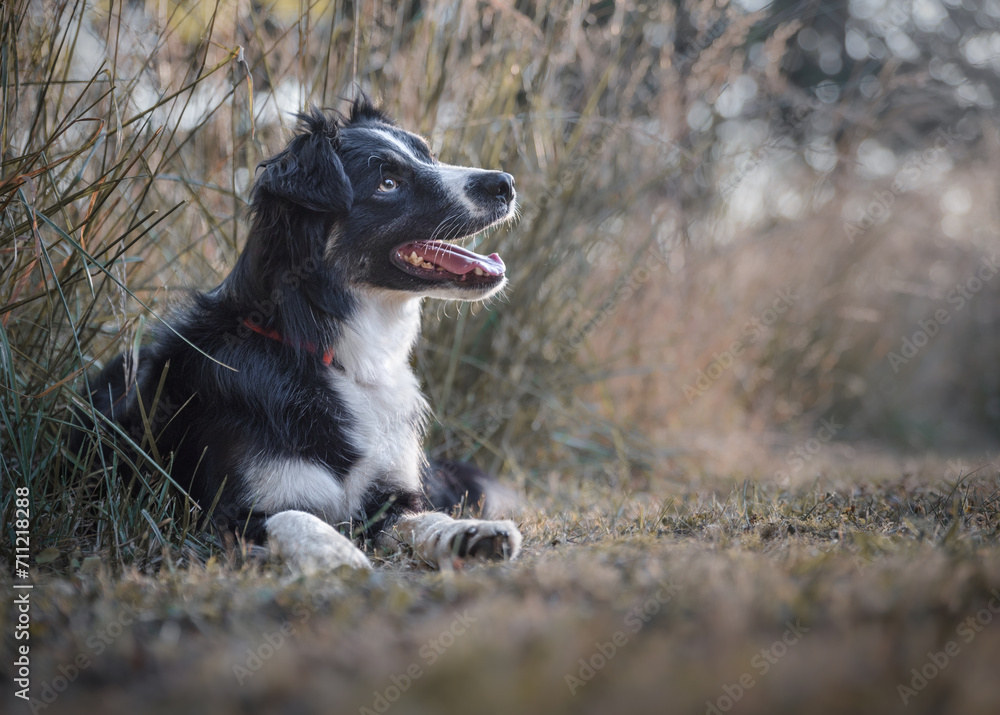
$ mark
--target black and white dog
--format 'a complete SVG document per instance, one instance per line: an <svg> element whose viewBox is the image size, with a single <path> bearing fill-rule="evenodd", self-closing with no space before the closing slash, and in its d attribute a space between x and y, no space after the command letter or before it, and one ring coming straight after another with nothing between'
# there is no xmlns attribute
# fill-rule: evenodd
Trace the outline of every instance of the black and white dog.
<svg viewBox="0 0 1000 715"><path fill-rule="evenodd" d="M347 565L370 568L366 554L332 525L353 525L354 535L382 547L408 546L416 556L436 566L456 558L515 558L522 539L514 522L455 519L433 509L445 509L466 495L471 504L481 497L488 477L467 464L428 465L421 443L428 408L409 361L419 331L421 299L483 300L505 285L505 266L498 255L484 256L450 243L512 218L515 202L514 179L507 173L446 165L435 160L424 140L401 129L365 97L359 97L346 117L324 115L317 110L300 117L300 130L284 151L263 162L252 195L252 226L233 272L213 291L200 295L140 352L134 378L128 381L122 355L106 366L91 390L94 407L136 438L152 429L155 453L170 466L171 477L219 521L250 540L268 543L271 552L302 572Z"/></svg>

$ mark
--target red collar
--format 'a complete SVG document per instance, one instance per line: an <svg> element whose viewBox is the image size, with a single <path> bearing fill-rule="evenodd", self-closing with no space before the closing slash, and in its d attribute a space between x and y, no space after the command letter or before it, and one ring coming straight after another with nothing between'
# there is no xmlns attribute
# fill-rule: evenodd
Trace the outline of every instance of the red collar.
<svg viewBox="0 0 1000 715"><path fill-rule="evenodd" d="M259 334L282 343L289 344L277 331L259 326L254 323L248 318L243 321L244 325ZM328 367L332 365L335 354L333 348L327 348L322 355L322 362ZM312 342L305 342L300 345L309 352L313 354L317 354L317 347Z"/></svg>

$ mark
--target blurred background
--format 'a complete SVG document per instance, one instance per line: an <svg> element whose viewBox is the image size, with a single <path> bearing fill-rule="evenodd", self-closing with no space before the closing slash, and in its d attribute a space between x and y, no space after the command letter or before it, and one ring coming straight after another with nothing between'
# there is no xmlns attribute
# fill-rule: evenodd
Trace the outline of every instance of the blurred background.
<svg viewBox="0 0 1000 715"><path fill-rule="evenodd" d="M120 548L170 499L153 486L144 502L70 519L76 493L66 480L65 423L85 375L137 342L192 291L210 289L232 268L246 232L246 201L256 165L288 141L296 112L312 104L340 111L360 89L379 99L402 126L425 134L442 161L502 169L516 175L521 217L517 224L483 237L482 248L503 255L511 284L504 297L487 306L426 304L424 336L415 358L437 418L427 442L430 453L475 461L530 490L560 479L598 479L641 489L651 478L776 477L780 484L813 477L814 458L835 449L954 454L995 448L1000 425L998 216L1000 3L995 0L676 1L663 3L604 0L175 2L170 0L4 2L0 42L0 169L0 382L3 506L7 513L12 485L28 483L48 498L38 526L53 541L72 539L86 519L111 521L104 539Z"/></svg>

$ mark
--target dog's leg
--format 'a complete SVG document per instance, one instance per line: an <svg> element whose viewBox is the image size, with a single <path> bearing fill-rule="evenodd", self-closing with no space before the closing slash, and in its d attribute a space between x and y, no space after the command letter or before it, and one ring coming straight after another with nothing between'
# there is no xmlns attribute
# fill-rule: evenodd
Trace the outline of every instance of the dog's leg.
<svg viewBox="0 0 1000 715"><path fill-rule="evenodd" d="M442 513L427 512L403 516L394 526L393 533L405 544L411 547L415 555L430 564L439 567L454 558L496 560L513 559L518 555L522 537L513 521L490 521L466 519L456 520Z"/></svg>
<svg viewBox="0 0 1000 715"><path fill-rule="evenodd" d="M363 552L350 540L318 517L305 512L288 510L269 517L265 524L271 556L283 560L292 570L308 574L332 569L344 565L362 569L372 569L371 564Z"/></svg>

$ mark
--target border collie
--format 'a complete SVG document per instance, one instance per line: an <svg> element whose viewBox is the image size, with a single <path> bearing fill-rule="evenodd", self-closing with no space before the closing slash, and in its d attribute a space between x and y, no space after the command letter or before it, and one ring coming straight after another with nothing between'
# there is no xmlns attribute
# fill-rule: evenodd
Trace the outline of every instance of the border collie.
<svg viewBox="0 0 1000 715"><path fill-rule="evenodd" d="M428 406L409 361L419 333L421 299L484 300L506 284L505 265L498 255L483 256L451 243L511 219L515 209L514 179L508 173L447 165L437 161L422 138L398 128L384 112L361 95L345 117L313 111L300 116L299 131L284 150L261 163L251 199L251 231L232 272L215 290L198 295L141 350L133 370L126 355L115 358L93 383L91 399L96 410L168 466L171 477L223 526L254 542L267 542L272 555L305 572L345 565L371 568L356 539L384 548L409 547L414 555L434 566L465 558L508 559L516 557L522 539L514 522L453 518L433 509L446 509L464 497L473 504L483 496L489 477L468 464L428 464L421 447ZM152 433L155 442L147 446L141 436ZM335 528L347 525L351 538Z"/></svg>

